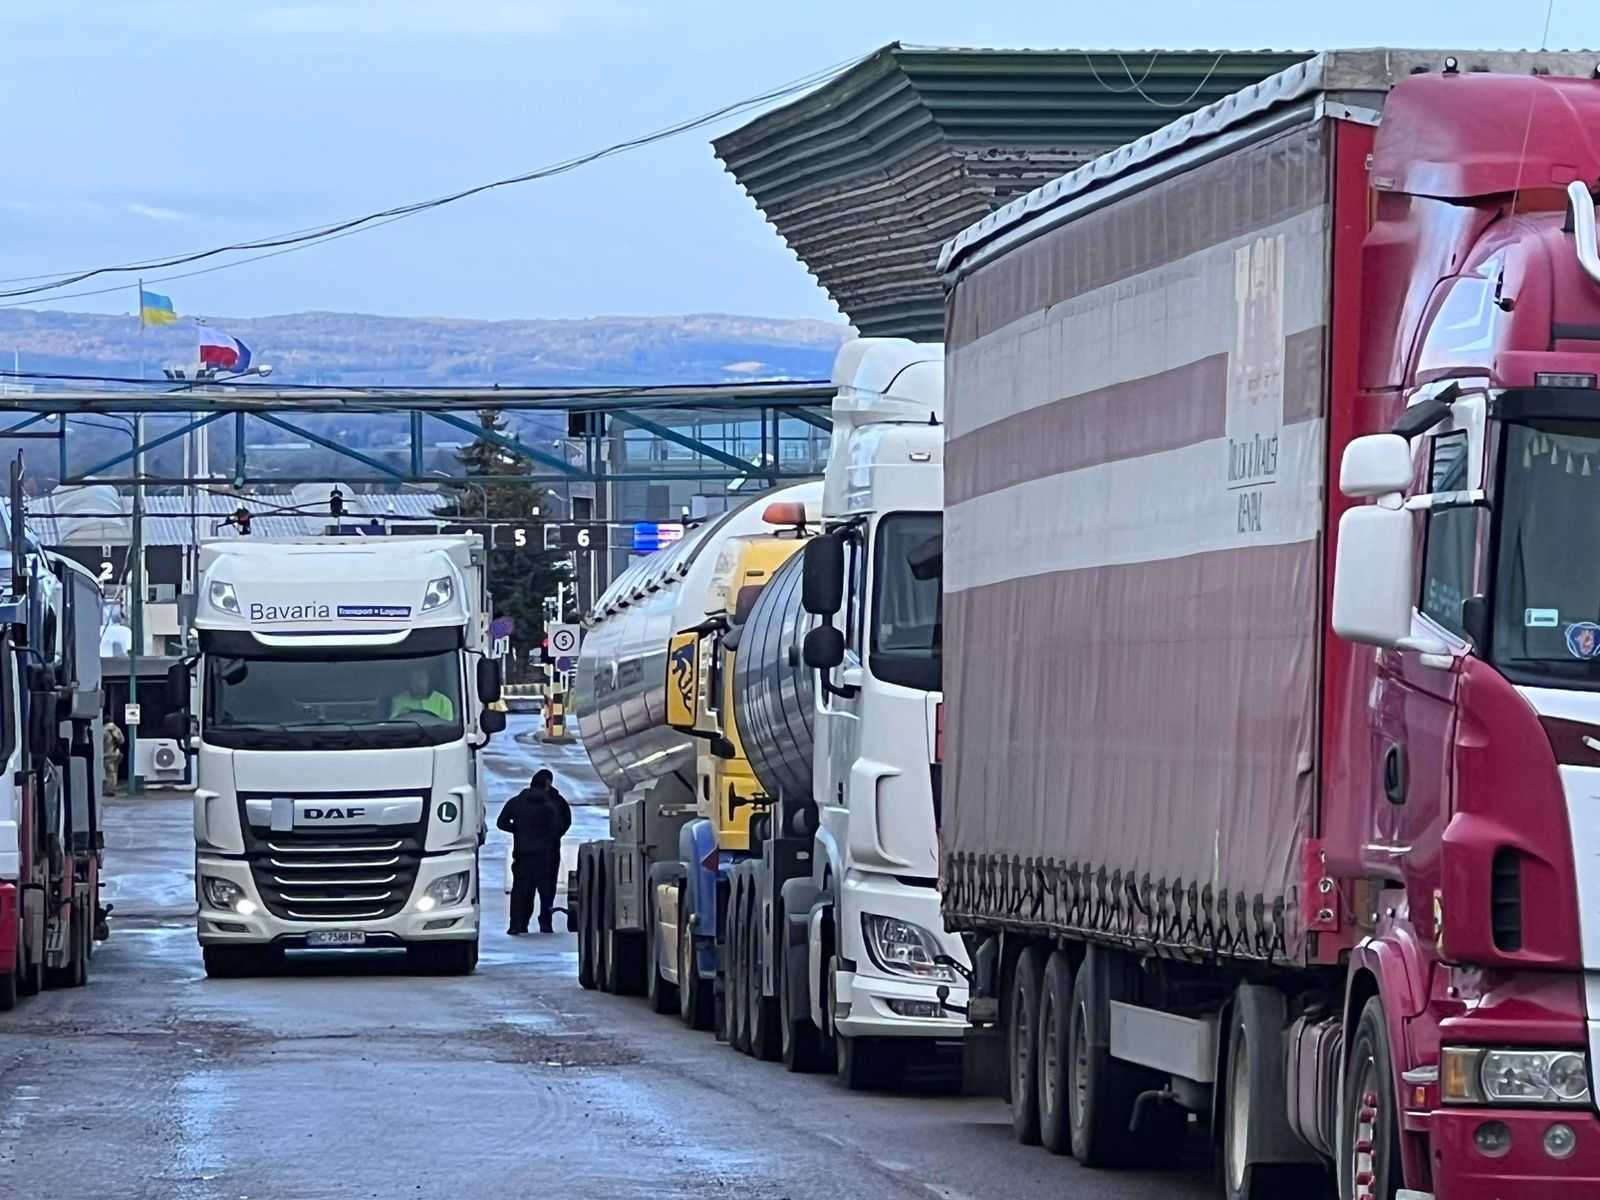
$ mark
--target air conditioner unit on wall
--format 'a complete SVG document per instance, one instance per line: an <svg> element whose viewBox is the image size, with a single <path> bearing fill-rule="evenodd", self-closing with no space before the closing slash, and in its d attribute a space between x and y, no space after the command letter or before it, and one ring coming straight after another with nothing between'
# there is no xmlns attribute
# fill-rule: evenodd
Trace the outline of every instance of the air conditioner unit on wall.
<svg viewBox="0 0 1600 1200"><path fill-rule="evenodd" d="M185 753L178 742L171 739L140 739L137 748L137 772L149 783L183 783L187 764Z"/></svg>

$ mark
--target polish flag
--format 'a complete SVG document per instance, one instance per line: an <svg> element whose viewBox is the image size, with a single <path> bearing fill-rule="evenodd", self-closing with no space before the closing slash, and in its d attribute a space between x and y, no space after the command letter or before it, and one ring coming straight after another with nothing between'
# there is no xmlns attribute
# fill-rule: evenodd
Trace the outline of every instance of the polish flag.
<svg viewBox="0 0 1600 1200"><path fill-rule="evenodd" d="M253 357L248 346L238 339L202 325L199 329L199 359L202 366L226 371L239 372L247 370Z"/></svg>

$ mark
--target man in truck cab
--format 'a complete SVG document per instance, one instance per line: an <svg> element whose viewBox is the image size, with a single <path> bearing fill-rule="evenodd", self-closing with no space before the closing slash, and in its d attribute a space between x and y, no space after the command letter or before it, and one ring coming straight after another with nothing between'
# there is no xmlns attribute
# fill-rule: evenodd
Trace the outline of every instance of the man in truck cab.
<svg viewBox="0 0 1600 1200"><path fill-rule="evenodd" d="M455 715L453 702L448 696L433 688L427 668L419 665L411 669L408 689L396 695L391 700L389 717L393 719L412 713L427 713L446 721L452 721Z"/></svg>

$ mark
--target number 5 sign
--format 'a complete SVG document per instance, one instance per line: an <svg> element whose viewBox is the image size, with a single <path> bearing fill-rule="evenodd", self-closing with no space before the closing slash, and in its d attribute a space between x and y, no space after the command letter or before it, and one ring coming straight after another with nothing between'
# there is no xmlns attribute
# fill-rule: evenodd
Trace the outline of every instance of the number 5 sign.
<svg viewBox="0 0 1600 1200"><path fill-rule="evenodd" d="M580 626L569 624L557 624L549 627L548 631L550 652L557 657L567 657L577 654L580 641Z"/></svg>

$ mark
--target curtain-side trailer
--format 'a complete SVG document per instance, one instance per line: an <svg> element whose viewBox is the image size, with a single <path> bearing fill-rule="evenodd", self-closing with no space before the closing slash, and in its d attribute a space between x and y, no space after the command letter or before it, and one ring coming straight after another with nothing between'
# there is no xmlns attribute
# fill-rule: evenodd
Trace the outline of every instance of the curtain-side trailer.
<svg viewBox="0 0 1600 1200"><path fill-rule="evenodd" d="M1099 159L1003 209L945 247L949 296L945 547L946 711L941 883L945 920L976 948L970 1048L996 1056L1018 1137L1099 1166L1172 1154L1195 1123L1215 1145L1230 1198L1309 1194L1333 1166L1342 1197L1529 1197L1600 1182L1591 1052L1600 1020L1595 798L1600 789L1600 620L1589 528L1600 471L1600 279L1592 191L1600 177L1600 83L1595 56L1377 50L1324 53Z"/></svg>

